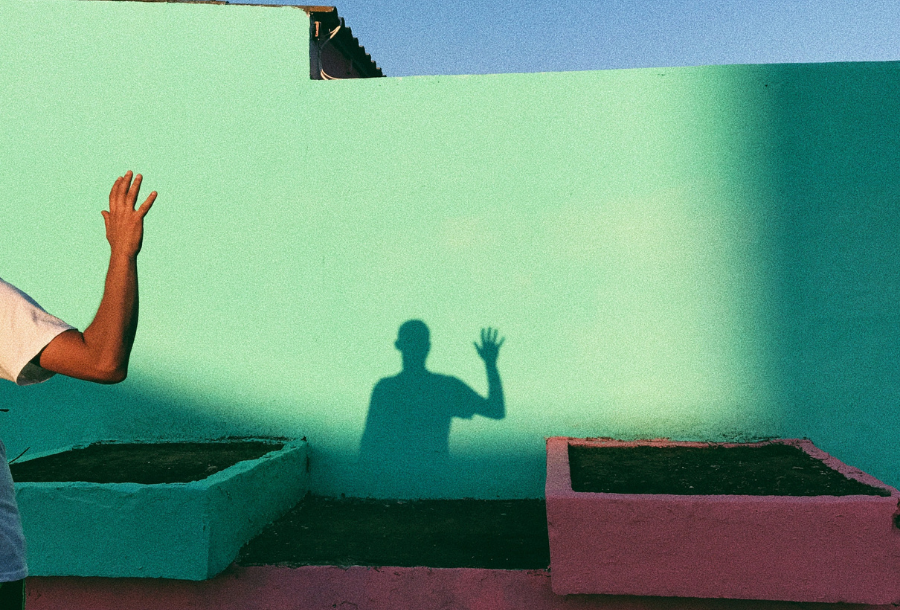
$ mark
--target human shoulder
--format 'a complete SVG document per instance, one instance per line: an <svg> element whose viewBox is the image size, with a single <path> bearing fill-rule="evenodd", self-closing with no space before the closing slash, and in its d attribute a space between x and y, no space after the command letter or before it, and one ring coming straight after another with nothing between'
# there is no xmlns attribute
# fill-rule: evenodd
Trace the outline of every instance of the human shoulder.
<svg viewBox="0 0 900 610"><path fill-rule="evenodd" d="M51 340L61 333L74 328L46 312L34 299L0 277L0 343L3 347L0 357L0 377L21 385L42 382L54 374L30 362Z"/></svg>
<svg viewBox="0 0 900 610"><path fill-rule="evenodd" d="M33 308L40 311L44 314L49 315L32 297L12 284L0 278L0 306L9 309L15 307Z"/></svg>
<svg viewBox="0 0 900 610"><path fill-rule="evenodd" d="M6 281L0 276L0 305L7 305L17 301L24 301L34 305L38 305L35 301L25 293Z"/></svg>
<svg viewBox="0 0 900 610"><path fill-rule="evenodd" d="M397 385L401 382L400 379L400 374L397 375L384 377L379 380L374 386L374 390L384 390Z"/></svg>
<svg viewBox="0 0 900 610"><path fill-rule="evenodd" d="M455 376L438 373L431 373L432 377L432 383L439 384L448 389L455 389L468 388L467 384Z"/></svg>
<svg viewBox="0 0 900 610"><path fill-rule="evenodd" d="M373 402L379 402L386 397L396 393L398 389L402 385L399 379L400 375L396 375L382 378L374 385L371 396Z"/></svg>

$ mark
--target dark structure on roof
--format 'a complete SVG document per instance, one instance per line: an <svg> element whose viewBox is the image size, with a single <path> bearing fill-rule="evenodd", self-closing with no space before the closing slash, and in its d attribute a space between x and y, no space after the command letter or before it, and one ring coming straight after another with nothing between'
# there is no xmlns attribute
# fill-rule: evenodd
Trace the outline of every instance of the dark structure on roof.
<svg viewBox="0 0 900 610"><path fill-rule="evenodd" d="M336 80L379 77L384 77L382 71L353 34L351 30L338 15L336 7L330 6L288 5L306 12L310 20L310 77L315 80ZM162 2L208 4L249 4L255 6L275 6L280 7L285 5L267 5L248 3L237 3L220 0L116 0L123 1Z"/></svg>
<svg viewBox="0 0 900 610"><path fill-rule="evenodd" d="M310 44L311 78L325 80L383 77L382 71L339 16L335 7L329 6L300 6L310 17Z"/></svg>

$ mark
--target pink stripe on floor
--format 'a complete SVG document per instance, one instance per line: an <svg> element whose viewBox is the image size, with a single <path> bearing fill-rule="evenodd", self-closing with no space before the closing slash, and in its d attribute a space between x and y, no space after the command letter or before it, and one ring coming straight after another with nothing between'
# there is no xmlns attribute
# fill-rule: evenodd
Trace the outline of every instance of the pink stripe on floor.
<svg viewBox="0 0 900 610"><path fill-rule="evenodd" d="M32 577L27 580L27 610L270 610L441 610L445 609L486 610L885 610L896 607L734 600L602 596L590 595L557 596L551 592L549 571L522 571L457 568L443 569L419 567L392 568L313 566L294 568L269 566L233 567L213 579L198 582L160 579L69 577Z"/></svg>

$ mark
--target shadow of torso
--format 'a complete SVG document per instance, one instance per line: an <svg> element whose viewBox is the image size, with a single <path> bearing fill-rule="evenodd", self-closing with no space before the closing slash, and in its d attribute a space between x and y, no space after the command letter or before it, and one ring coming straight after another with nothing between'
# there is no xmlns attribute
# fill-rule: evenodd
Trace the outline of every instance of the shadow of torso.
<svg viewBox="0 0 900 610"><path fill-rule="evenodd" d="M485 399L456 377L423 371L414 374L403 372L395 376L381 379L373 389L367 420L360 448L360 459L382 458L399 455L417 456L421 459L440 459L449 455L449 436L452 417L470 418L484 408Z"/></svg>
<svg viewBox="0 0 900 610"><path fill-rule="evenodd" d="M359 461L367 476L376 478L378 488L386 491L413 488L427 484L426 478L432 485L451 475L449 440L452 418L470 418L484 409L485 399L456 377L423 371L414 373L402 372L395 376L381 379L373 389L365 428L360 445Z"/></svg>

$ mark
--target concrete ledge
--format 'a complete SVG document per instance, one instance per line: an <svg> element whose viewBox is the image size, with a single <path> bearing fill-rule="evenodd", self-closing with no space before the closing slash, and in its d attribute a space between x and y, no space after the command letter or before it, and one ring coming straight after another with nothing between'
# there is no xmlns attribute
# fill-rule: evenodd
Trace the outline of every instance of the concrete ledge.
<svg viewBox="0 0 900 610"><path fill-rule="evenodd" d="M700 446L704 444L661 441L630 442L557 438L548 439L546 496L551 555L552 587L557 594L596 594L670 596L878 604L900 603L900 530L893 524L900 502L900 492L816 449L809 441L794 440L772 441L795 445L846 476L890 491L891 496L810 496L686 495L587 493L572 491L568 453L569 444L609 446Z"/></svg>
<svg viewBox="0 0 900 610"><path fill-rule="evenodd" d="M240 462L205 479L189 483L146 485L130 483L103 484L79 482L69 483L15 483L16 492L27 543L29 573L33 576L70 575L74 576L147 577L198 580L209 578L224 569L233 561L241 547L264 527L300 501L307 489L306 441L292 441L258 459Z"/></svg>
<svg viewBox="0 0 900 610"><path fill-rule="evenodd" d="M450 569L384 567L380 568L319 566L292 568L269 566L241 568L234 566L215 578L200 582L153 579L122 579L59 577L29 578L27 585L27 606L29 610L144 610L152 608L171 610L437 610L801 610L896 610L889 606L852 606L832 604L796 604L791 602L585 595L558 596L551 591L550 573L544 570L520 571L458 568Z"/></svg>

